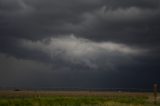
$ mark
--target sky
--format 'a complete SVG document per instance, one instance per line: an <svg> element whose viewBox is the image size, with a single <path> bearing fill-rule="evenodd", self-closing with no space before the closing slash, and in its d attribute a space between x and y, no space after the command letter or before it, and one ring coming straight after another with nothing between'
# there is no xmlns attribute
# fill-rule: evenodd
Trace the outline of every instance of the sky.
<svg viewBox="0 0 160 106"><path fill-rule="evenodd" d="M160 0L0 0L0 87L34 88L111 88L140 88L145 89L152 88L153 83L160 83L160 4Z"/></svg>

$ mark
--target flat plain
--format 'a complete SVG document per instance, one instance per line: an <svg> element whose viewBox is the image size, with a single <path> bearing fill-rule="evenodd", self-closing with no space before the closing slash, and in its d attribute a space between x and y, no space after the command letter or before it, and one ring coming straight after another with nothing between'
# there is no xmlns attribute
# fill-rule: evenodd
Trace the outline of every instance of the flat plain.
<svg viewBox="0 0 160 106"><path fill-rule="evenodd" d="M152 93L144 92L118 92L98 91L18 91L6 90L4 91L0 91L0 106L160 106L160 97L157 97L157 102L155 105L154 101L154 98Z"/></svg>

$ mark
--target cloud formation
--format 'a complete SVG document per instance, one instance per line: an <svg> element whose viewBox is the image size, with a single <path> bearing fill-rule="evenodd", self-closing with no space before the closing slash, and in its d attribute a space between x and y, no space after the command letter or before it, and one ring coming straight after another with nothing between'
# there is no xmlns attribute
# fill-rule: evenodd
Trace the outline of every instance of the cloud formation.
<svg viewBox="0 0 160 106"><path fill-rule="evenodd" d="M11 70L18 74L19 80L23 74L20 70L24 70L24 73L29 72L24 67L32 67L28 69L31 76L36 74L41 77L39 79L39 84L54 81L55 86L61 84L64 86L68 86L64 84L70 84L74 86L77 84L84 86L96 85L96 87L108 84L113 85L113 82L119 82L120 85L127 80L125 85L129 86L134 81L138 83L137 86L146 82L149 86L153 81L157 81L159 78L158 74L160 69L160 41L160 0L91 0L0 0L0 59L3 64L0 68L0 78L5 82L9 83L16 76L9 74L10 71L6 72L5 76L9 75L13 77L8 80L2 77L5 70ZM50 71L53 75L45 74L45 69ZM40 80L44 74L44 82L40 82ZM70 82L68 78L72 76L72 84ZM115 75L118 80L113 79ZM151 80L147 79L150 75ZM24 79L28 79L25 75ZM49 80L47 76L51 76ZM17 68L12 66L17 65ZM18 81L15 82L18 86ZM137 79L133 78L136 76ZM94 81L94 84L91 82Z"/></svg>
<svg viewBox="0 0 160 106"><path fill-rule="evenodd" d="M48 0L15 0L9 1L11 0L1 0L1 10L0 14L1 20L0 34L4 36L14 37L19 38L35 40L41 40L47 37L54 37L58 35L68 35L72 33L78 36L83 37L89 39L100 41L104 41L108 40L109 41L127 44L132 44L140 46L151 46L153 47L159 44L159 32L160 20L159 22L160 14L160 2L157 0L142 0L134 1L122 0L118 1L112 0L86 0L66 0L68 1L62 0L59 1L57 0L52 1Z"/></svg>
<svg viewBox="0 0 160 106"><path fill-rule="evenodd" d="M73 36L75 35L71 35L69 36L53 37L49 39L45 39L41 41L37 41L23 40L20 41L20 45L25 48L34 51L34 50L37 51L42 52L49 56L53 59L57 58L61 58L66 61L68 61L74 64L79 64L84 63L88 65L89 67L96 68L99 63L96 63L97 60L100 61L102 57L108 61L108 63L113 64L112 62L117 60L121 57L124 57L124 59L129 56L130 57L138 55L144 54L146 50L141 49L133 47L130 47L124 44L120 44L111 42L98 42L92 41L84 38Z"/></svg>

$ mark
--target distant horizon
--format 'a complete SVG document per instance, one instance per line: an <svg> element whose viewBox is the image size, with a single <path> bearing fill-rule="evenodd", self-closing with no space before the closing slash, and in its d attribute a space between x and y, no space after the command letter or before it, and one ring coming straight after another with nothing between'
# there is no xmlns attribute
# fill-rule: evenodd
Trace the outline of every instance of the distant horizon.
<svg viewBox="0 0 160 106"><path fill-rule="evenodd" d="M74 87L0 87L0 90L21 90L19 91L23 90L21 91L26 90L43 90L48 91L46 90L53 91L131 91L135 92L136 91L143 92L147 91L148 92L153 92L153 88L92 88L80 87L82 88ZM158 88L158 91L160 91L160 88Z"/></svg>

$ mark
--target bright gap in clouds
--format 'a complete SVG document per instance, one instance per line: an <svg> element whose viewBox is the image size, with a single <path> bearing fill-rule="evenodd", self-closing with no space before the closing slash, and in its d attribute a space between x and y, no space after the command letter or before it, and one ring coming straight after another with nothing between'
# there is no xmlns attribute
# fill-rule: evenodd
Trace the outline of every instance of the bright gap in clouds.
<svg viewBox="0 0 160 106"><path fill-rule="evenodd" d="M49 56L50 56L51 59L56 59L54 58L60 57L62 60L73 63L74 64L83 64L91 68L96 68L100 66L101 66L102 63L106 66L108 67L113 66L116 64L127 63L126 61L130 60L129 59L129 57L140 55L144 53L146 51L145 50L138 48L128 46L128 45L111 42L98 42L92 41L84 38L73 36L75 35L71 35L69 36L53 37L49 39L45 39L41 41L35 41L25 40L21 40L21 44L23 48L24 47L30 50L34 50L42 52ZM123 59L123 62L120 62L120 59Z"/></svg>

